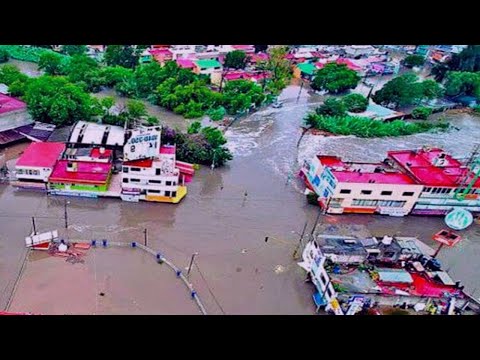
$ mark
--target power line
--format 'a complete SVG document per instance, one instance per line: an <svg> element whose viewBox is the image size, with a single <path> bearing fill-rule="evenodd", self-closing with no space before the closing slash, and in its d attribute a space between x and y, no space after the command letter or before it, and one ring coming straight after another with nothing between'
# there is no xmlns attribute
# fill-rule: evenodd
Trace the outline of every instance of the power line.
<svg viewBox="0 0 480 360"><path fill-rule="evenodd" d="M216 297L213 292L200 269L197 263L194 260L194 264L196 267L208 290L217 305L220 309L223 315L226 315L226 313L220 303Z"/></svg>

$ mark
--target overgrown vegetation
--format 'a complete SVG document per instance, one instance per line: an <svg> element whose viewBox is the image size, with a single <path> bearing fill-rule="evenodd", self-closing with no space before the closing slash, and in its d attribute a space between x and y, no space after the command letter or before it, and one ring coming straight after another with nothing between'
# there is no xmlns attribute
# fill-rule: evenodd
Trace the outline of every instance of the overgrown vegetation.
<svg viewBox="0 0 480 360"><path fill-rule="evenodd" d="M427 107L416 107L412 112L412 117L415 119L419 119L426 120L431 115L433 111L431 108Z"/></svg>
<svg viewBox="0 0 480 360"><path fill-rule="evenodd" d="M425 62L425 57L420 55L409 55L403 59L402 64L406 67L410 68L423 66Z"/></svg>
<svg viewBox="0 0 480 360"><path fill-rule="evenodd" d="M359 113L364 112L366 111L369 103L369 100L364 96L360 94L356 94L354 93L352 94L346 95L343 99L343 103L345 104L347 111L355 113Z"/></svg>
<svg viewBox="0 0 480 360"><path fill-rule="evenodd" d="M0 63L4 63L8 61L9 59L9 52L8 54L7 50L0 48Z"/></svg>
<svg viewBox="0 0 480 360"><path fill-rule="evenodd" d="M460 96L462 95L473 96L480 100L480 72L470 72L456 71L448 72L445 81L445 93L450 96Z"/></svg>
<svg viewBox="0 0 480 360"><path fill-rule="evenodd" d="M323 68L316 71L315 76L310 86L315 90L323 90L335 94L343 92L356 87L360 81L360 77L356 71L350 69L344 64L328 63Z"/></svg>
<svg viewBox="0 0 480 360"><path fill-rule="evenodd" d="M58 54L52 50L44 48L31 46L21 45L0 45L0 50L5 50L9 55L9 57L18 60L34 62L38 63L42 54L49 53ZM59 56L64 56L63 54Z"/></svg>
<svg viewBox="0 0 480 360"><path fill-rule="evenodd" d="M446 123L440 122L433 123L431 122L411 123L399 120L388 122L384 122L368 118L353 116L344 116L340 117L319 115L311 112L305 119L306 124L314 128L338 135L353 135L364 138L385 137L392 137L410 135L430 131L436 129L446 129L450 126Z"/></svg>

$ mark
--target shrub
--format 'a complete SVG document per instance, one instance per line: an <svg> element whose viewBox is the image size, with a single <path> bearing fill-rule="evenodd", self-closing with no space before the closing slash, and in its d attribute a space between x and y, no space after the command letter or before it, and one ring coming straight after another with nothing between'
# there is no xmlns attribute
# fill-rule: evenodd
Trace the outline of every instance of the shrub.
<svg viewBox="0 0 480 360"><path fill-rule="evenodd" d="M412 112L412 117L415 119L421 119L426 120L432 113L432 109L427 107L416 107Z"/></svg>
<svg viewBox="0 0 480 360"><path fill-rule="evenodd" d="M343 101L348 112L359 113L366 111L369 101L367 98L362 95L358 94L349 94L343 98Z"/></svg>
<svg viewBox="0 0 480 360"><path fill-rule="evenodd" d="M0 63L4 63L8 61L9 59L9 54L5 49L1 49L0 47Z"/></svg>
<svg viewBox="0 0 480 360"><path fill-rule="evenodd" d="M330 98L325 101L323 105L322 105L316 109L316 113L319 115L330 116L344 116L346 115L346 111L347 109L343 101L339 99Z"/></svg>

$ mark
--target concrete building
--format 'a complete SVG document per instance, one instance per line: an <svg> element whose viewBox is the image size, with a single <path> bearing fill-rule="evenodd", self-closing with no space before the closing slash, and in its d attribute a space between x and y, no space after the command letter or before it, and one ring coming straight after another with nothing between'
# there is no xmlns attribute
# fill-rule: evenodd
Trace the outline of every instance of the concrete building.
<svg viewBox="0 0 480 360"><path fill-rule="evenodd" d="M99 124L83 121L79 121L74 126L71 131L68 142L74 147L89 146L105 147L111 149L123 149L125 142L125 133L124 128L117 126Z"/></svg>
<svg viewBox="0 0 480 360"><path fill-rule="evenodd" d="M413 179L407 175L382 163L361 163L345 162L334 156L317 156L310 161L305 161L302 172L308 188L317 194L320 206L328 213L334 214L353 213L366 213L371 214L376 213L394 216L403 216L410 213L422 191L423 186L415 183Z"/></svg>
<svg viewBox="0 0 480 360"><path fill-rule="evenodd" d="M65 144L61 143L45 143L42 142L38 143L31 143L26 149L18 160L15 166L15 175L18 181L31 183L34 182L46 184L58 160L60 159L65 148Z"/></svg>
<svg viewBox="0 0 480 360"><path fill-rule="evenodd" d="M176 146L162 146L160 149L160 154L155 158L135 160L134 161L124 162L122 169L122 199L125 201L137 202L141 200L146 201L174 203L178 203L187 195L187 189L184 185L184 178L180 179L181 171L176 166Z"/></svg>

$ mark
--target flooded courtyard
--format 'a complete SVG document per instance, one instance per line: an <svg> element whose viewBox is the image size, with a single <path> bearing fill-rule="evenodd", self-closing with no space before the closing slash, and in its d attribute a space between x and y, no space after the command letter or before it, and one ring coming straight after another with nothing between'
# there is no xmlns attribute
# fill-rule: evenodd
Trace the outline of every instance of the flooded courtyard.
<svg viewBox="0 0 480 360"><path fill-rule="evenodd" d="M351 137L304 137L297 150L304 115L321 103L321 98L309 95L306 89L293 85L286 89L280 98L286 102L282 109L264 109L235 123L226 133L234 158L226 167L212 170L203 166L189 186L189 195L178 205L122 202L118 200L68 198L68 229L64 229L65 199L35 193L17 192L10 186L0 184L0 302L2 306L7 302L21 267L25 252L24 239L32 230L31 216L35 216L38 231L57 229L69 239L104 239L127 242L144 240L143 230L148 229L148 245L164 254L180 267L186 268L193 253L198 253L190 278L210 314L313 314L315 310L311 297L313 288L304 282L305 274L296 264L292 256L306 220L310 232L318 213L318 208L308 205L303 194L304 186L295 176L302 160L317 153L334 154L350 160L383 160L387 150L411 148L427 145L441 146L459 157L467 157L480 133L480 119L463 114L447 119L460 130L453 129L447 133L423 134L400 138L362 139ZM442 218L416 217L395 218L366 215L320 216L320 227L334 233L338 231L365 232L375 235L417 235L430 246L432 234L445 227ZM480 230L477 224L462 233L464 240L453 249L444 249L439 257L452 276L462 281L470 292L480 286ZM136 261L127 256L109 256L106 252L102 258L102 267L128 267L128 279L136 279L141 284L149 269L132 265ZM183 313L186 305L177 300L178 293L185 290L179 285L179 289L173 291L168 312ZM145 285L134 288L139 298L153 297L162 290ZM178 124L178 118L167 111L158 115L164 124ZM151 304L147 309L157 314L167 310L159 299L158 308ZM17 306L16 311L32 311ZM27 300L22 307L34 306ZM150 112L161 111L154 107Z"/></svg>

